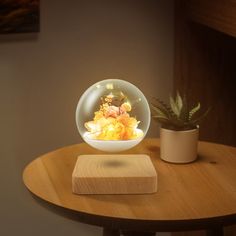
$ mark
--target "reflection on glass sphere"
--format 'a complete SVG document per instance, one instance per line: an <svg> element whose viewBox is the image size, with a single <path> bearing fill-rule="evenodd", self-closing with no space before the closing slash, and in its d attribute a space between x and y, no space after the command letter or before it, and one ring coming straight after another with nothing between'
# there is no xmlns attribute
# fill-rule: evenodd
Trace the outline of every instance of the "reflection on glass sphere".
<svg viewBox="0 0 236 236"><path fill-rule="evenodd" d="M147 100L141 91L135 86L127 81L116 79L108 79L96 83L87 89L81 97L78 103L76 111L76 123L80 134L84 140L86 142L93 147L102 151L115 152L123 151L131 148L138 144L143 139L147 132L150 124L150 109Z"/></svg>

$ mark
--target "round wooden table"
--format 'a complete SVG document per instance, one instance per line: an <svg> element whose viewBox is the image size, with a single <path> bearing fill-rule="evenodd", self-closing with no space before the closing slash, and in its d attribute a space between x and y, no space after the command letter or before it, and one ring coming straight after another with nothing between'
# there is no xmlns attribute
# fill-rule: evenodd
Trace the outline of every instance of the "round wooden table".
<svg viewBox="0 0 236 236"><path fill-rule="evenodd" d="M104 227L103 235L120 235L121 230L126 235L154 235L154 232L167 231L179 231L203 229L208 229L208 233L214 235L220 235L223 233L222 226L236 223L236 148L223 145L205 142L199 142L198 154L199 154L197 161L189 164L172 164L162 161L159 156L160 151L159 146L159 139L145 139L139 145L124 153L133 154L149 154L158 174L158 190L156 194L126 195L76 195L72 193L72 172L78 155L85 154L98 154L103 153L90 147L84 143L70 146L62 148L39 157L28 164L23 173L23 180L27 188L35 195L37 200L58 213L82 222Z"/></svg>

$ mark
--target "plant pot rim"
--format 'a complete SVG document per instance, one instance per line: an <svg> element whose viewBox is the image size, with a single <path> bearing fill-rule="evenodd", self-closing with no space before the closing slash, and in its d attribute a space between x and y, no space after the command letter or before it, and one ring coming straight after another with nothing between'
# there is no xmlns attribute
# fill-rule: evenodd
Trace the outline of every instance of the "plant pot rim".
<svg viewBox="0 0 236 236"><path fill-rule="evenodd" d="M174 130L161 127L161 129L166 131L169 132L174 132L172 133L178 132L187 133L197 131L199 130L199 126L196 127L196 128L188 130Z"/></svg>

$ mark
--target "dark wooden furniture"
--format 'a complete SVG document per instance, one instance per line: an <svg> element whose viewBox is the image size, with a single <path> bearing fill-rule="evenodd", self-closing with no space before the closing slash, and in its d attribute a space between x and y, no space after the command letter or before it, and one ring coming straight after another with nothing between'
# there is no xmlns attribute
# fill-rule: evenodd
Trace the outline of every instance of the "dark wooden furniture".
<svg viewBox="0 0 236 236"><path fill-rule="evenodd" d="M186 165L171 164L160 160L159 153L159 139L145 139L139 145L124 153L131 154L146 154L150 156L158 174L158 190L156 194L122 195L76 195L72 193L72 172L78 155L87 154L97 154L102 153L91 148L85 143L62 148L44 155L31 162L25 169L23 175L23 179L26 186L38 199L43 199L44 205L54 210L58 213L82 222L103 227L105 236L112 235L119 235L121 231L128 235L153 235L157 231L172 231L187 230L208 229L209 235L222 235L222 227L236 222L236 148L228 146L204 142L200 142L198 152L199 156L197 161Z"/></svg>
<svg viewBox="0 0 236 236"><path fill-rule="evenodd" d="M201 125L200 134L200 139L236 146L236 90L236 1L230 0L175 0L175 78L174 83L175 87L189 96L191 100L196 101L200 100L203 108L213 107L207 118Z"/></svg>
<svg viewBox="0 0 236 236"><path fill-rule="evenodd" d="M236 1L232 0L175 0L175 72L174 87L187 94L191 100L196 101L200 100L203 108L212 107L211 111L200 127L200 138L204 140L212 141L236 146L236 94L235 90L236 86ZM236 226L227 229L227 235L236 235ZM204 235L201 231L198 235ZM182 234L180 233L175 235L181 236ZM185 233L183 235L186 236L189 234Z"/></svg>

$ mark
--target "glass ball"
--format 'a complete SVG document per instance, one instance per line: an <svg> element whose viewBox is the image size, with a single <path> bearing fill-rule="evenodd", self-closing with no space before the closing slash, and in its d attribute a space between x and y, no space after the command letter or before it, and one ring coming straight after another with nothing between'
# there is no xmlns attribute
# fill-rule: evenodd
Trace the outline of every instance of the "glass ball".
<svg viewBox="0 0 236 236"><path fill-rule="evenodd" d="M150 123L150 109L147 100L142 92L134 85L124 80L116 79L107 79L96 83L89 87L82 95L78 103L76 111L76 123L80 134L84 141L93 147L100 150L110 152L120 152L131 148L138 144L145 136L148 130Z"/></svg>

